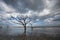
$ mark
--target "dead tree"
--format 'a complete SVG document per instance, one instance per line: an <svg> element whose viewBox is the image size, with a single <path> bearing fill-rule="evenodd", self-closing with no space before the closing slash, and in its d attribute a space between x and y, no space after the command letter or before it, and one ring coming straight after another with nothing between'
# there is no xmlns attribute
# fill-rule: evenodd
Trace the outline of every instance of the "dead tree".
<svg viewBox="0 0 60 40"><path fill-rule="evenodd" d="M16 20L17 21L19 22L17 23L15 22L13 23L20 24L24 27L24 32L26 32L26 28L28 23L30 23L31 20L32 19L27 16L20 15L22 16L18 16L15 18L12 16L10 17Z"/></svg>

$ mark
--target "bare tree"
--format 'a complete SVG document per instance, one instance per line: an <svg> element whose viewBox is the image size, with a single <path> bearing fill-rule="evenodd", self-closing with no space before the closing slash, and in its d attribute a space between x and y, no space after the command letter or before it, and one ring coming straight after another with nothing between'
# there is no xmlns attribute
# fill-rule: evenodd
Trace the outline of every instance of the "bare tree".
<svg viewBox="0 0 60 40"><path fill-rule="evenodd" d="M27 16L25 16L21 15L20 17L20 15L16 17L16 18L12 16L10 17L16 20L17 22L18 20L18 23L14 22L14 23L23 25L24 29L24 32L26 32L26 28L28 23L30 23L31 20L32 19Z"/></svg>

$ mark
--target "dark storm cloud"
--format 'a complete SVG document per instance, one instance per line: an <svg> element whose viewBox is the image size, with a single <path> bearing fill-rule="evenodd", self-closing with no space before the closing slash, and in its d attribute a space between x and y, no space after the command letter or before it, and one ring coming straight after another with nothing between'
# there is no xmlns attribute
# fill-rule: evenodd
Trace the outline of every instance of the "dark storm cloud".
<svg viewBox="0 0 60 40"><path fill-rule="evenodd" d="M4 10L0 8L0 11L2 11Z"/></svg>
<svg viewBox="0 0 60 40"><path fill-rule="evenodd" d="M25 15L25 14L27 15L33 19L35 19L33 21L35 20L36 21L36 19L39 19L40 22L41 20L44 22L44 20L48 19L50 21L52 20L52 23L51 23L52 25L55 23L56 23L56 22L53 22L53 21L60 21L60 0L2 0L2 1L0 0L1 3L0 3L0 12L1 14L0 15L2 14L2 15L4 15L4 18L5 18L5 16L8 17L9 15L12 15L15 16L16 15L19 14L19 11L20 13L26 13L24 14ZM6 15L6 14L11 13L12 14ZM57 22L59 25L60 23ZM32 12L29 12L29 11L32 11ZM48 22L48 21L45 21ZM14 10L12 11L12 10ZM15 11L13 12L13 11ZM8 12L6 13L6 12ZM47 24L48 25L48 23ZM46 3L45 2L46 2ZM12 12L11 12L12 11ZM30 15L30 16L29 15ZM37 23L38 24L38 23ZM53 23L53 24L52 23Z"/></svg>
<svg viewBox="0 0 60 40"><path fill-rule="evenodd" d="M44 20L50 18L54 19L51 21L60 21L60 13L55 13L57 14L52 13L51 14L44 16L40 17L40 19Z"/></svg>
<svg viewBox="0 0 60 40"><path fill-rule="evenodd" d="M38 11L43 11L45 8L44 0L3 0L7 5L8 3L8 7L9 5L12 6L15 10L16 8L16 12L17 11L24 13L28 11L29 8L29 10ZM50 2L55 1L56 1L56 5L55 3L54 3L47 5L49 9L50 8L51 10L50 9L50 14L44 16L40 16L38 17L38 15L34 15L34 11L32 14L34 19L40 18L39 19L43 20L49 18L54 18L54 16L59 15L60 15L60 14L56 13L60 11L60 5L59 7L60 3L60 0L53 0ZM53 4L55 4L51 9L50 7L48 6ZM46 0L46 1L47 1L48 0ZM47 8L46 7L46 9L47 9ZM38 13L37 12L37 14L38 14ZM44 14L45 14L45 13L44 12Z"/></svg>
<svg viewBox="0 0 60 40"><path fill-rule="evenodd" d="M54 9L58 9L59 8L60 10L60 0L57 0L56 5L55 4Z"/></svg>
<svg viewBox="0 0 60 40"><path fill-rule="evenodd" d="M51 11L51 14L49 15L53 16L53 21L60 21L60 0L55 0L56 2L56 3L53 7Z"/></svg>
<svg viewBox="0 0 60 40"><path fill-rule="evenodd" d="M3 1L7 3L6 4L13 6L13 8L20 12L27 12L28 10L27 9L35 11L42 11L43 10L45 6L44 5L43 0L5 0Z"/></svg>
<svg viewBox="0 0 60 40"><path fill-rule="evenodd" d="M54 21L60 21L60 15L56 15L53 20Z"/></svg>
<svg viewBox="0 0 60 40"><path fill-rule="evenodd" d="M60 0L53 0L57 2L56 3L52 8L51 13L55 13L60 11Z"/></svg>
<svg viewBox="0 0 60 40"><path fill-rule="evenodd" d="M52 0L57 2L53 3L55 5L49 9L51 9L49 14L41 17L39 18L43 20L50 18L54 19L51 21L60 21L60 0ZM50 3L50 5L51 5L51 4Z"/></svg>

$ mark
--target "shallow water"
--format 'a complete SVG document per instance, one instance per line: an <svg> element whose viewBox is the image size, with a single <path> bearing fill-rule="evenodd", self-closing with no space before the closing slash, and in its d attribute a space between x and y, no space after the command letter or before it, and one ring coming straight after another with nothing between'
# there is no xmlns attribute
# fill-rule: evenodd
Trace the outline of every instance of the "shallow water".
<svg viewBox="0 0 60 40"><path fill-rule="evenodd" d="M34 33L33 34L35 33L38 34L42 33L49 34L60 34L60 28L36 28L30 29L32 28L27 28L26 32L27 30L26 34L29 35L30 33ZM11 28L8 32L9 35L18 35L23 33L24 32L24 28Z"/></svg>
<svg viewBox="0 0 60 40"><path fill-rule="evenodd" d="M24 33L24 28L10 28L12 29L8 31L8 34L11 35L18 35ZM31 28L27 28L26 32L27 30L27 35L30 31L31 34Z"/></svg>

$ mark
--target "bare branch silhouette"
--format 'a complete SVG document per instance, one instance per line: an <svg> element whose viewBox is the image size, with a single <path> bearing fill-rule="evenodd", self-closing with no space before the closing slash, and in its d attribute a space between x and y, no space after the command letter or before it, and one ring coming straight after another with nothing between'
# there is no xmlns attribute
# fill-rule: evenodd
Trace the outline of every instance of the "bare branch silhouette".
<svg viewBox="0 0 60 40"><path fill-rule="evenodd" d="M24 16L22 15L20 16L20 15L16 17L16 18L12 16L11 17L11 18L16 20L18 23L14 22L14 23L18 24L22 24L24 28L24 31L26 31L26 28L27 24L31 22L31 18L27 17L29 16Z"/></svg>

